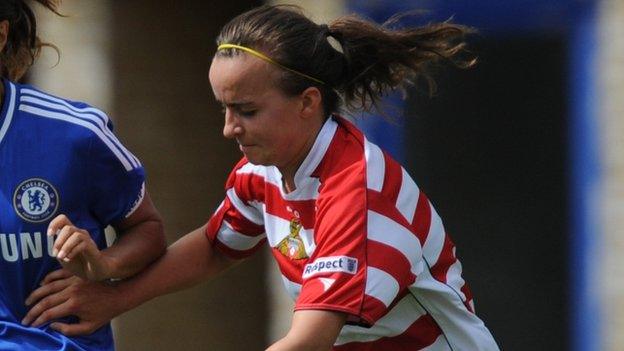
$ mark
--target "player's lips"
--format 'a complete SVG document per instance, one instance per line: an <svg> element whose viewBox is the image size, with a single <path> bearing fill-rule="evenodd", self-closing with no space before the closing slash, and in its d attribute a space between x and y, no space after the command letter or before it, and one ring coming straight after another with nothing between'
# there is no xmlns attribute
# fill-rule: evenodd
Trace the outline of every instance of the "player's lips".
<svg viewBox="0 0 624 351"><path fill-rule="evenodd" d="M239 144L239 149L243 152L245 152L256 145L252 144Z"/></svg>

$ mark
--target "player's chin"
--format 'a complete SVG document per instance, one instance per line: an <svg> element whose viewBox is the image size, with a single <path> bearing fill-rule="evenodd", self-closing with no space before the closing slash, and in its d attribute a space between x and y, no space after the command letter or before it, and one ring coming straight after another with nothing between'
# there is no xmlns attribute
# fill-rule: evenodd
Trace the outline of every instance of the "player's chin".
<svg viewBox="0 0 624 351"><path fill-rule="evenodd" d="M251 152L244 153L246 152L243 153L249 162L255 165L264 166L269 166L273 165L268 158L264 157L261 155L257 153Z"/></svg>
<svg viewBox="0 0 624 351"><path fill-rule="evenodd" d="M251 163L255 165L261 165L261 158L257 157L259 156L253 152L248 151L250 150L244 150L246 151L241 150L241 151L247 160Z"/></svg>

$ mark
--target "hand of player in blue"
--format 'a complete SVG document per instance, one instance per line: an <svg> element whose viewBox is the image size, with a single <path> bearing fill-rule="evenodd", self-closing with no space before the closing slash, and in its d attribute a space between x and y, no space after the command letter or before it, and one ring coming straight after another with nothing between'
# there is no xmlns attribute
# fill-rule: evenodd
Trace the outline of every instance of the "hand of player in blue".
<svg viewBox="0 0 624 351"><path fill-rule="evenodd" d="M47 235L57 235L53 248L53 253L65 269L70 271L77 276L88 280L99 281L110 278L110 272L112 272L112 262L109 257L105 255L100 251L88 232L85 230L74 226L67 216L63 215L59 215L51 221L48 227Z"/></svg>
<svg viewBox="0 0 624 351"><path fill-rule="evenodd" d="M98 282L87 281L76 276L71 272L65 269L59 269L48 274L41 283L40 287L33 291L24 303L32 307L22 321L22 325L29 325L35 327L42 325L50 321L71 315L79 318L79 323L71 324L60 322L54 322L50 324L51 328L66 335L89 335L107 323L118 313L117 308L120 304L114 299L114 287ZM94 303L94 299L99 302Z"/></svg>

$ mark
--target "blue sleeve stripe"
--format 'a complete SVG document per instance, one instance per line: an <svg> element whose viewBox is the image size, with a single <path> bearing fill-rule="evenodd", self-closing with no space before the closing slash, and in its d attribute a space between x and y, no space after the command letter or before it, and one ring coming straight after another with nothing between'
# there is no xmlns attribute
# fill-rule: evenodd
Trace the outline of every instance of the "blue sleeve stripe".
<svg viewBox="0 0 624 351"><path fill-rule="evenodd" d="M140 162L122 145L107 126L108 117L102 113L102 115L107 119L100 119L90 112L84 113L76 112L62 104L57 104L30 96L21 96L20 99L21 105L30 106L41 108L45 108L47 110L56 110L50 112L59 112L87 121L91 123L95 123L112 144L116 147L117 150L123 154L126 159L132 164L133 168L137 168L141 166Z"/></svg>
<svg viewBox="0 0 624 351"><path fill-rule="evenodd" d="M23 104L19 104L19 110L36 116L58 120L63 121L84 127L94 132L113 153L117 157L124 167L126 171L130 171L135 168L114 144L115 143L119 144L116 138L112 141L104 134L103 130L97 127L90 122L73 116L58 112L50 111L35 107Z"/></svg>

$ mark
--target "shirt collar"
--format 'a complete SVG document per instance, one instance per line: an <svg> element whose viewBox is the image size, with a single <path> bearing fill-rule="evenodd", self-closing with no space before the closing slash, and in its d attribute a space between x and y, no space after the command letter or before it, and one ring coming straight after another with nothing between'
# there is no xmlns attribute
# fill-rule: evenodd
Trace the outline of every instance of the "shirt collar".
<svg viewBox="0 0 624 351"><path fill-rule="evenodd" d="M15 85L8 80L3 78L2 83L4 86L5 92L1 110L0 113L0 143L1 143L6 134L9 127L12 121L15 108L16 100L16 89Z"/></svg>
<svg viewBox="0 0 624 351"><path fill-rule="evenodd" d="M320 130L312 147L304 160L297 170L294 179L296 190L303 186L306 180L310 178L312 174L316 169L326 153L338 127L338 123L330 116L325 122Z"/></svg>

